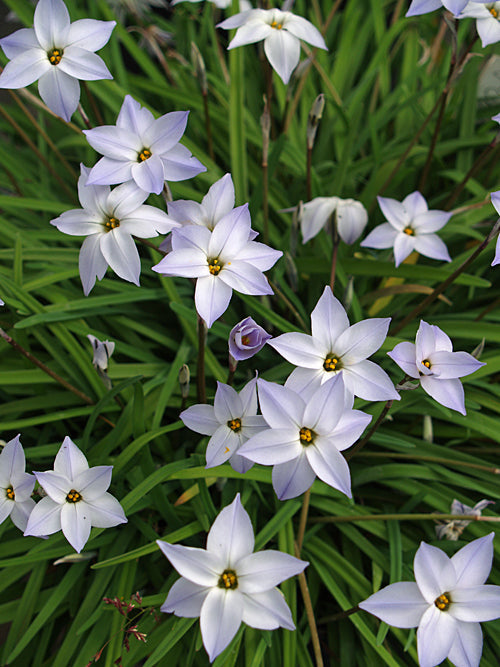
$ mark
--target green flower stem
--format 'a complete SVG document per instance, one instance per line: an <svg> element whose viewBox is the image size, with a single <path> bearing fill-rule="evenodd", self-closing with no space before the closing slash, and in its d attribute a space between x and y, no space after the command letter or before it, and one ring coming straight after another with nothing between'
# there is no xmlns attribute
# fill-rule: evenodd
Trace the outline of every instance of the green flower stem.
<svg viewBox="0 0 500 667"><path fill-rule="evenodd" d="M78 111L85 125L88 129L93 129L93 127L86 112L85 111L81 103L79 103L78 106Z"/></svg>
<svg viewBox="0 0 500 667"><path fill-rule="evenodd" d="M304 493L303 502L300 518L299 527L296 540L297 548L299 555L302 549L303 541L306 528L309 507L310 503L311 489L309 489Z"/></svg>
<svg viewBox="0 0 500 667"><path fill-rule="evenodd" d="M459 520L463 521L500 522L500 517L496 516L482 516L458 514L424 513L417 513L413 514L410 513L406 514L386 514L350 515L319 517L310 520L314 523L347 523L353 521L383 521L398 520L403 521L421 520L448 521Z"/></svg>
<svg viewBox="0 0 500 667"><path fill-rule="evenodd" d="M366 445L378 428L382 422L385 418L391 407L393 403L393 400L389 400L384 407L377 420L373 425L364 438L359 441L345 456L346 460L348 461L362 449Z"/></svg>
<svg viewBox="0 0 500 667"><path fill-rule="evenodd" d="M338 250L340 240L337 228L336 216L336 212L334 212L331 217L330 223L331 223L333 246L332 255L332 259L330 277L330 282L329 284L333 294L334 291Z"/></svg>
<svg viewBox="0 0 500 667"><path fill-rule="evenodd" d="M245 133L244 114L245 110L244 103L244 95L246 88L244 76L244 57L245 49L236 48L229 51L230 83L229 123L231 170L235 189L237 205L248 200L247 183L246 138Z"/></svg>
<svg viewBox="0 0 500 667"><path fill-rule="evenodd" d="M460 266L427 297L419 304L397 325L390 329L388 336L396 336L405 326L413 321L435 300L443 293L448 286L452 284L459 275L465 271L468 267L476 258L488 245L491 241L498 233L500 229L500 219L498 219L490 232L483 241Z"/></svg>

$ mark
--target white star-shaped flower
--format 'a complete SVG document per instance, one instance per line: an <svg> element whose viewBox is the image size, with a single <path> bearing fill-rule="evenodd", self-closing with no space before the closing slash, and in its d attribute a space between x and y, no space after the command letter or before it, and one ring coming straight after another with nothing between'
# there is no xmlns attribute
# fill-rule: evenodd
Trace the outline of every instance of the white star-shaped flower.
<svg viewBox="0 0 500 667"><path fill-rule="evenodd" d="M352 398L346 399L341 373L331 381L323 384L307 399L288 387L262 380L258 381L260 407L269 428L250 438L239 450L240 455L260 464L273 465L272 480L274 489L279 499L284 500L296 497L310 488L317 476L328 485L351 497L351 484L348 464L340 452L351 446L360 436L371 419L370 415L351 409Z"/></svg>
<svg viewBox="0 0 500 667"><path fill-rule="evenodd" d="M166 213L155 207L142 204L149 195L132 181L123 184L111 191L109 186L88 185L88 181L90 170L82 164L78 186L79 198L83 208L67 211L50 222L61 231L70 235L87 236L82 245L79 258L79 269L85 295L89 294L95 283L96 277L101 280L106 272L108 265L123 279L138 285L141 267L139 254L133 237L146 238L154 237L161 233L167 233L179 224L170 219Z"/></svg>
<svg viewBox="0 0 500 667"><path fill-rule="evenodd" d="M462 11L467 4L476 4L488 2L490 0L472 0L472 3L467 0L413 0L406 15L407 17L424 14L443 7L451 12L456 16Z"/></svg>
<svg viewBox="0 0 500 667"><path fill-rule="evenodd" d="M38 80L39 94L47 106L55 113L68 122L78 105L80 94L79 80L96 80L113 78L102 59L94 53L106 44L116 23L87 19L78 20L70 24L69 12L62 0L40 0L36 7L34 17L34 29L22 29L0 40L0 45L6 55L10 60L0 76L0 88L15 89L25 87Z"/></svg>
<svg viewBox="0 0 500 667"><path fill-rule="evenodd" d="M257 414L257 404L256 379L252 379L238 394L231 386L218 382L213 407L208 405L200 404L189 407L180 414L181 419L187 427L196 432L212 436L208 442L206 454L207 468L217 466L228 461L236 472L245 473L252 467L253 463L240 455L238 450L249 438L267 428L264 418Z"/></svg>
<svg viewBox="0 0 500 667"><path fill-rule="evenodd" d="M0 525L9 515L16 526L22 531L26 529L28 518L35 506L35 502L31 497L36 480L34 476L25 472L25 457L19 434L4 446L0 454Z"/></svg>
<svg viewBox="0 0 500 667"><path fill-rule="evenodd" d="M146 192L160 194L166 181L181 181L195 176L206 169L179 141L185 132L189 111L179 111L167 113L156 120L151 112L128 95L124 99L115 126L106 125L83 131L89 144L103 156L92 169L89 175L88 183L94 185L108 185L126 182L132 180Z"/></svg>
<svg viewBox="0 0 500 667"><path fill-rule="evenodd" d="M452 340L438 327L421 321L416 337L415 344L408 342L399 343L388 355L400 366L405 373L411 377L419 380L424 391L441 404L465 415L464 390L459 378L470 374L486 364L480 362L467 352L453 352Z"/></svg>
<svg viewBox="0 0 500 667"><path fill-rule="evenodd" d="M249 516L242 506L238 493L232 504L222 510L214 522L208 535L206 550L202 549L171 544L158 540L157 544L182 578L173 585L161 610L183 617L199 617L203 643L211 662L226 648L235 635L242 622L254 628L272 630L281 627L291 630L295 629L290 610L283 595L276 586L283 581L302 572L308 563L283 552L268 550L254 553L254 534Z"/></svg>
<svg viewBox="0 0 500 667"><path fill-rule="evenodd" d="M475 18L477 31L481 39L482 45L484 47L500 41L500 2L487 2L487 4L480 4L477 2L469 2L460 14L458 18Z"/></svg>
<svg viewBox="0 0 500 667"><path fill-rule="evenodd" d="M381 249L393 247L396 267L414 250L421 254L431 258L446 261L451 261L446 245L434 232L444 227L453 213L436 210L429 210L425 198L416 190L409 195L401 202L393 199L377 196L380 207L388 222L382 224L377 227L361 242L361 246Z"/></svg>
<svg viewBox="0 0 500 667"><path fill-rule="evenodd" d="M353 244L359 237L363 231L368 221L368 213L361 202L351 199L342 199L338 197L318 197L304 204L300 222L304 244L318 234L327 224L331 217L335 212L335 222L340 238L349 245Z"/></svg>
<svg viewBox="0 0 500 667"><path fill-rule="evenodd" d="M255 295L274 294L263 272L271 268L283 253L251 240L250 216L247 204L232 210L217 223L212 232L206 226L190 225L172 230L172 251L152 269L163 275L197 278L195 293L195 303L197 312L205 321L208 327L225 312L229 304L233 289L245 294Z"/></svg>
<svg viewBox="0 0 500 667"><path fill-rule="evenodd" d="M111 480L112 466L97 466L89 469L86 457L68 436L66 437L54 461L54 471L35 472L36 479L48 495L37 503L30 516L24 535L42 536L49 535L61 530L68 541L77 552L81 551L89 538L91 527L108 528L128 521L118 500L107 492Z"/></svg>
<svg viewBox="0 0 500 667"><path fill-rule="evenodd" d="M492 566L494 532L486 536L473 541L461 549L450 558L441 550L422 542L414 558L414 571L416 582L401 582L392 584L375 593L360 604L360 608L376 616L390 625L401 628L417 627L418 658L420 667L434 667L447 658L457 667L478 667L481 659L483 641L480 623L500 617L500 586L484 585Z"/></svg>
<svg viewBox="0 0 500 667"><path fill-rule="evenodd" d="M285 333L267 342L286 359L298 367L292 373L287 381L287 386L308 399L319 386L342 372L345 386L347 391L366 400L374 401L385 400L399 400L400 397L389 377L379 366L367 359L381 346L386 337L391 318L377 318L367 319L350 326L346 312L342 305L333 295L331 289L327 286L311 314L312 335L301 333Z"/></svg>
<svg viewBox="0 0 500 667"><path fill-rule="evenodd" d="M500 216L500 190L495 192L491 193L491 201L497 212ZM491 266L495 266L500 264L500 237L498 235L496 245L495 256L491 265ZM499 123L500 121L500 113L499 115Z"/></svg>
<svg viewBox="0 0 500 667"><path fill-rule="evenodd" d="M228 46L229 49L263 40L265 53L271 65L286 85L289 80L292 72L299 63L300 55L300 39L315 47L328 50L324 40L318 29L305 19L290 12L277 9L264 10L260 9L253 9L241 12L221 22L217 27L228 29L238 28L237 33Z"/></svg>

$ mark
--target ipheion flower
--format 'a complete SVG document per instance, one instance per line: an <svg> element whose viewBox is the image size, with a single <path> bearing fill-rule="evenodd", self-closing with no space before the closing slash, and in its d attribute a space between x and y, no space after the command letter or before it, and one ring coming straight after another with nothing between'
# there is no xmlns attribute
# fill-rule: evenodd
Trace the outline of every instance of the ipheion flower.
<svg viewBox="0 0 500 667"><path fill-rule="evenodd" d="M25 472L25 457L19 434L5 445L0 452L0 525L9 515L14 525L22 531L26 529L28 518L35 506L35 502L31 497L36 480L34 476Z"/></svg>
<svg viewBox="0 0 500 667"><path fill-rule="evenodd" d="M309 21L290 12L277 9L264 10L260 9L253 9L236 14L216 26L226 29L238 28L236 35L229 44L228 49L264 40L264 51L271 65L281 78L285 84L289 81L291 74L300 61L300 40L307 42L313 46L321 49L328 50L322 35Z"/></svg>
<svg viewBox="0 0 500 667"><path fill-rule="evenodd" d="M211 662L226 648L235 635L242 622L254 628L272 630L281 627L291 630L295 629L290 610L283 595L276 587L281 582L303 571L308 563L285 553L269 550L254 553L254 533L248 513L242 507L238 493L232 504L222 510L214 522L208 535L206 550L202 549L171 544L158 540L157 544L182 578L173 585L161 610L183 617L199 617L203 643Z"/></svg>
<svg viewBox="0 0 500 667"><path fill-rule="evenodd" d="M34 29L22 29L0 40L0 45L10 60L0 76L0 88L15 89L25 87L38 80L38 87L41 98L50 109L68 122L78 105L80 94L79 80L96 80L113 78L102 59L94 53L106 44L116 23L87 19L78 20L70 24L69 12L62 0L39 0L34 15Z"/></svg>

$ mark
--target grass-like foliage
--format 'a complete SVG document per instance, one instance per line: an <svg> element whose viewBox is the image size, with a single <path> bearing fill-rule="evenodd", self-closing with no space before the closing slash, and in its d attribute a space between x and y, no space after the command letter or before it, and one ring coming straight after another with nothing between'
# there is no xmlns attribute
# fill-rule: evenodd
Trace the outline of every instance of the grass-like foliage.
<svg viewBox="0 0 500 667"><path fill-rule="evenodd" d="M203 549L214 518L239 494L255 530L255 549L280 550L310 562L304 574L281 584L297 630L264 631L242 625L230 645L215 660L216 667L418 666L416 631L390 627L356 606L390 582L413 581L413 559L422 540L450 554L498 526L494 503L460 533L457 542L436 538L437 514L450 515L453 499L471 507L484 498L497 502L500 435L500 285L493 261L496 237L487 240L498 218L489 195L500 188L498 124L490 119L500 111L498 46L481 47L473 19L456 20L445 10L405 19L407 0L295 0L292 12L311 21L324 36L328 52L302 42L300 64L286 86L266 61L262 42L226 50L234 32L214 27L237 9L220 10L209 1L151 8L146 2L67 1L71 19L117 20L110 42L99 51L114 79L82 83L81 105L85 112L64 123L41 102L35 86L3 92L0 110L0 299L0 436L6 443L20 433L29 472L49 470L66 435L73 439L92 466L114 466L110 493L120 501L129 522L107 529L94 527L85 548L77 555L59 531L45 539L23 536L8 517L0 526L0 664L11 667L160 666L196 667L209 664L197 620L159 612L178 575L157 546L156 539ZM190 111L182 143L207 169L191 180L171 181L162 195L151 194L146 203L165 211L167 198L201 201L214 182L231 172L238 206L248 202L253 227L261 240L284 255L266 274L274 295L250 296L234 292L229 307L210 329L201 331L193 298L195 281L153 272L165 253L158 249L165 236L135 241L141 258L140 288L111 271L84 297L77 264L82 238L61 233L50 221L79 206L77 192L80 163L92 168L100 157L90 146L82 130L114 124L127 93L158 117L174 111ZM307 493L281 502L273 489L270 467L257 464L242 475L228 463L205 469L207 439L182 424L180 411L205 400L212 406L218 382L231 384L237 391L256 376L282 385L294 367L267 344L253 358L228 366L228 335L235 324L249 315L274 337L291 332L310 334L310 314L328 283L346 309L351 325L371 317L392 318L388 336L372 359L386 371L402 397L389 405L356 397L354 407L374 417L356 446L346 451L352 483L352 499L317 478ZM400 342L414 342L421 319L442 329L453 341L453 350L469 352L486 364L463 379L466 415L438 403L386 355ZM439 235L448 247L452 262L438 261L413 252L396 269L392 251L359 246L366 234L386 220L377 203L377 195L400 201L418 189L430 208L454 213ZM362 238L348 246L329 227L303 245L300 230L300 202L333 196L362 202L370 218ZM500 620L485 623L481 667L496 667L500 653ZM107 372L94 368L88 334L116 344ZM34 25L30 0L4 0L20 21L11 30ZM500 585L500 542L496 538L494 565L487 583Z"/></svg>

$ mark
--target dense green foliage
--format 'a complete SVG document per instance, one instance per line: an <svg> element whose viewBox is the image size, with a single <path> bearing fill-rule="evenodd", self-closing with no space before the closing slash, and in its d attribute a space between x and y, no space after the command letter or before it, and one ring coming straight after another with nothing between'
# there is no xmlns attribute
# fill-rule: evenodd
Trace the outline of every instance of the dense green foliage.
<svg viewBox="0 0 500 667"><path fill-rule="evenodd" d="M121 280L111 272L84 298L78 272L80 239L64 235L48 223L62 212L78 206L76 187L80 162L92 167L97 157L85 139L79 114L67 125L37 105L36 88L13 92L0 114L0 295L0 326L21 346L90 399L75 395L0 339L0 435L6 442L20 432L30 471L48 469L65 435L72 437L93 465L114 465L111 491L123 504L129 523L109 530L95 529L80 559L55 566L54 560L74 553L60 532L45 540L22 536L8 519L0 527L0 600L1 664L16 667L85 667L104 645L98 664L111 667L121 654L123 666L208 665L196 621L158 613L177 574L155 546L156 538L202 548L214 516L239 493L256 529L257 546L293 552L302 498L280 503L272 490L270 469L257 465L243 477L226 465L206 470L204 453L207 439L187 430L178 417L182 405L177 372L186 363L196 377L197 339L193 289L190 280L163 278L150 270L161 257L152 247L138 243L142 259L141 288ZM407 3L393 0L344 0L334 14L324 35L330 51L316 53L313 64L287 87L275 75L269 167L269 243L286 254L268 275L277 295L267 298L233 295L229 310L208 332L206 362L208 402L212 402L217 381L227 381L227 336L232 326L248 314L274 334L309 330L309 315L329 279L332 241L325 231L303 246L287 209L306 199L306 123L312 103L321 91L327 100L312 156L312 195L358 198L370 212L369 230L384 220L376 204L377 193L400 200L418 188L436 125L437 112L411 145L446 84L452 51L451 34L440 12L406 20ZM483 498L497 500L500 432L499 284L492 267L494 241L421 316L450 335L456 349L470 352L484 340L483 368L464 379L467 417L442 407L419 389L404 392L366 447L350 461L354 500L316 480L301 557L311 562L306 574L326 666L417 665L415 631L390 629L364 612L333 619L387 583L412 579L412 561L421 540L437 544L434 520L359 520L359 515L448 513L454 497L471 506ZM193 180L170 184L173 197L200 201L210 185L228 171L233 175L238 203L249 201L254 229L263 232L262 139L260 121L265 90L265 61L258 45L226 52L227 33L214 28L224 15L210 3L184 3L167 10L120 20L108 45L100 52L115 79L87 83L81 101L93 125L113 124L127 92L158 115L175 110L191 110L184 143L208 169ZM452 206L459 208L441 235L454 259L449 265L420 257L395 269L390 253L340 245L335 294L348 305L351 323L374 315L398 322L469 256L497 220L488 193L499 188L498 151L493 150L468 179ZM490 117L499 111L500 89L484 93L484 73L497 47L482 48L477 40L460 76L452 84L423 192L432 209L443 209L499 129ZM313 666L310 631L296 579L281 585L299 630L264 632L243 627L215 666ZM282 383L293 367L268 347L237 368L233 385L239 389L254 373ZM101 598L129 597L139 590L146 612L137 620L146 644L129 635L130 652L123 647L124 616ZM108 371L114 387L108 391L94 370L88 332L117 344ZM214 158L210 159L202 93L191 62L191 41L196 43L206 64ZM414 340L419 318L388 339L375 357L397 385L404 373L384 354L402 340ZM72 19L90 17L109 20L115 17L106 0L67 1ZM484 624L483 667L495 667L500 653L500 620ZM296 0L294 10L321 28L335 2ZM172 36L163 50L169 76L141 40L153 25ZM438 543L448 553L499 524L475 522L468 527L459 542ZM457 24L458 53L464 52L476 34L473 20ZM29 0L5 0L28 26L33 22ZM378 417L384 405L356 399L356 406ZM488 583L500 584L500 544L495 541L496 562ZM152 195L148 201L165 209L163 198ZM195 381L187 404L197 403ZM352 515L356 521L331 522Z"/></svg>

